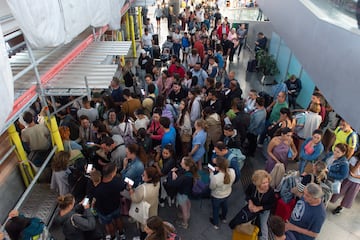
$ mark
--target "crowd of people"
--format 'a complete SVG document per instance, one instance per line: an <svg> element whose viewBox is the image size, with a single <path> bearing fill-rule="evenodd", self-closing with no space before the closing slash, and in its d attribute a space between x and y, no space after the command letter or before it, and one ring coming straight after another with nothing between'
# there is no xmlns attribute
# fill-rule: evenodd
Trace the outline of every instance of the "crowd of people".
<svg viewBox="0 0 360 240"><path fill-rule="evenodd" d="M105 239L126 239L122 215L128 215L133 203L147 202L149 206L146 222L139 223L139 239L180 239L173 225L158 217L158 207L175 204L179 207L177 226L187 230L191 224L191 203L196 191L194 186L208 188L212 209L210 224L216 229L220 229L220 222L227 223L228 216L234 216L229 223L230 228L235 230L252 220L260 228L259 239L266 240L270 234L279 239L316 239L325 219L324 185L325 181L338 186L338 191L331 189L330 201L335 202L343 195L343 200L333 213L338 214L345 208L350 208L360 188L360 155L357 151L358 139L357 134L345 120L338 118L319 91L315 91L308 109L291 110L290 106L297 108L296 97L301 90L301 82L294 75L285 83L276 84L274 93L266 96L252 88L246 97L233 71L225 72L226 64L239 55L246 41L247 30L244 24L235 29L217 9L212 15L201 6L197 6L193 11L185 7L169 40L172 44L168 66L156 66L152 34L148 22L141 42L142 46L135 73L129 60L122 69L121 78L114 77L110 84L110 91L94 92L91 100L85 97L80 101L65 97L57 97L57 108L71 102L68 107L56 113L64 150L57 153L51 163L51 188L58 192L59 211L57 220L62 227L66 239L101 239L103 227ZM43 161L42 153L50 150L50 132L45 125L39 108L34 107L23 115L25 128L21 131L21 138L34 164L39 167ZM265 169L253 172L251 185L245 186L246 206L238 205L240 211L236 214L228 213L228 200L231 196L233 184L239 184L245 157L252 159L262 146L266 160ZM296 203L288 220L272 216L280 197L274 192L284 177L289 161L299 161L299 182L291 187L292 197ZM261 33L256 48L265 49ZM22 226L21 231L32 223L29 219ZM160 13L155 11L156 20L161 21ZM204 179L204 175L208 177L208 183Z"/></svg>

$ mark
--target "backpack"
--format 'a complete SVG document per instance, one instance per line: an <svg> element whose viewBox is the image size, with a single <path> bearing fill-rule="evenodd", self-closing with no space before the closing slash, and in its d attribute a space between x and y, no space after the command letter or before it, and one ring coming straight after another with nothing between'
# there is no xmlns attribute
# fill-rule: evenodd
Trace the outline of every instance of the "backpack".
<svg viewBox="0 0 360 240"><path fill-rule="evenodd" d="M242 154L241 150L237 148L231 148L229 149L230 153L229 157L228 157L230 161L234 158L236 158L237 161L239 165L239 170L241 170L244 165L244 161L246 158L246 156Z"/></svg>
<svg viewBox="0 0 360 240"><path fill-rule="evenodd" d="M174 107L172 105L168 104L167 103L165 107L162 111L162 117L166 117L169 118L171 123L175 123L174 122L176 118L176 114L174 110Z"/></svg>
<svg viewBox="0 0 360 240"><path fill-rule="evenodd" d="M128 127L128 124L131 124L127 122L125 123L125 127L124 132L119 126L115 127L117 128L119 133L122 137L124 141L125 145L133 144L136 143L136 139L131 136L130 127Z"/></svg>
<svg viewBox="0 0 360 240"><path fill-rule="evenodd" d="M287 173L287 174L281 181L279 185L280 190L280 194L281 198L285 203L289 203L294 197L294 195L291 191L291 189L297 186L297 183L299 179L297 171L291 171Z"/></svg>
<svg viewBox="0 0 360 240"><path fill-rule="evenodd" d="M127 87L132 87L134 84L133 77L133 73L130 71L129 71L124 75L123 79L124 78L126 88Z"/></svg>
<svg viewBox="0 0 360 240"><path fill-rule="evenodd" d="M353 137L355 139L356 143L355 149L354 153L355 152L358 150L359 146L359 137L356 131L354 130L353 129L352 133L349 134L346 139L346 144L349 145L350 145L350 141ZM339 128L337 128L335 133L337 134L337 133L341 131L341 129Z"/></svg>
<svg viewBox="0 0 360 240"><path fill-rule="evenodd" d="M211 192L209 186L210 181L209 176L206 172L200 170L199 173L200 177L195 179L194 178L194 183L192 189L192 197L197 198L209 198Z"/></svg>
<svg viewBox="0 0 360 240"><path fill-rule="evenodd" d="M320 182L320 185L322 189L324 195L323 196L323 201L325 208L326 208L333 194L331 186L331 183L328 181L324 181L326 182Z"/></svg>

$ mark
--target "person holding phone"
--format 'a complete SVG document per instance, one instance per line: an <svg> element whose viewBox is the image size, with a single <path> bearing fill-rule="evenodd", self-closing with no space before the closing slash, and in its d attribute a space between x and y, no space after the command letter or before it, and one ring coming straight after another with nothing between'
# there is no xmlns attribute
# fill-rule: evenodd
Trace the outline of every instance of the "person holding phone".
<svg viewBox="0 0 360 240"><path fill-rule="evenodd" d="M211 223L215 229L219 229L219 215L223 223L226 223L226 217L228 209L227 202L232 190L232 185L235 180L235 172L233 168L229 168L229 164L228 160L223 157L219 156L212 161L216 164L216 167L214 168L209 167L210 175L210 184L212 209L213 214L210 220ZM221 209L221 215L220 212L220 207Z"/></svg>
<svg viewBox="0 0 360 240"><path fill-rule="evenodd" d="M142 175L143 184L140 185L134 189L131 184L128 184L131 201L134 203L139 203L144 200L150 204L149 213L149 217L156 216L158 215L159 193L160 185L159 180L160 182L160 175L155 167L147 167L144 171ZM144 230L145 225L141 225L140 234L140 239L145 239L146 233Z"/></svg>
<svg viewBox="0 0 360 240"><path fill-rule="evenodd" d="M69 194L59 196L57 200L59 205L60 210L58 215L57 220L62 226L64 235L65 235L65 239L71 240L72 239L83 240L88 239L84 234L85 231L91 231L95 229L96 225L96 221L94 216L90 210L90 204L88 200L84 199L81 203L85 211L82 214L76 213L75 206L75 200L74 195Z"/></svg>

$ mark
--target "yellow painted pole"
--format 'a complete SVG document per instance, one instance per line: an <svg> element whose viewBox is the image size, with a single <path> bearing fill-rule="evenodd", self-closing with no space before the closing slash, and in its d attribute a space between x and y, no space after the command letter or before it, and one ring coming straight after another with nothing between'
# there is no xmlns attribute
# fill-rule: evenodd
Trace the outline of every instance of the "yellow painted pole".
<svg viewBox="0 0 360 240"><path fill-rule="evenodd" d="M126 12L125 17L125 22L126 36L126 40L129 41L130 41L130 34L131 36L130 29L130 23L129 14L130 13Z"/></svg>
<svg viewBox="0 0 360 240"><path fill-rule="evenodd" d="M51 133L53 144L57 146L57 152L65 150L63 144L59 131L55 116L52 116L50 119L50 125L48 125Z"/></svg>
<svg viewBox="0 0 360 240"><path fill-rule="evenodd" d="M139 37L141 40L142 36L142 32L143 26L142 22L141 7L138 7L138 19L139 33Z"/></svg>
<svg viewBox="0 0 360 240"><path fill-rule="evenodd" d="M34 176L34 175L32 171L32 168L28 161L26 152L25 151L22 144L21 140L14 124L11 124L8 129L8 133L10 137L12 143L17 148L15 148L19 161L20 165L19 163L20 171L22 176L26 187L30 184L27 174L25 172L24 165L26 165L28 170L29 170L29 175L33 180Z"/></svg>
<svg viewBox="0 0 360 240"><path fill-rule="evenodd" d="M130 26L131 32L130 30L131 36L132 45L133 51L133 57L136 57L136 47L135 36L134 21L133 16L131 16L129 17L130 21Z"/></svg>
<svg viewBox="0 0 360 240"><path fill-rule="evenodd" d="M125 57L122 55L120 58L121 66L125 66ZM119 41L122 41L123 39L122 32L121 31L117 32L119 33Z"/></svg>

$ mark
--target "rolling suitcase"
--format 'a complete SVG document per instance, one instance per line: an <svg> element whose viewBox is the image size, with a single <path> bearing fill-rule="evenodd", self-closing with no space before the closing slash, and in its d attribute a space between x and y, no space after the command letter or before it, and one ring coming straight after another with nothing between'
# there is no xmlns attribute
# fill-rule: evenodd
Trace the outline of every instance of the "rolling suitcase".
<svg viewBox="0 0 360 240"><path fill-rule="evenodd" d="M247 71L250 72L256 72L257 61L255 59L253 60L249 60L247 66Z"/></svg>
<svg viewBox="0 0 360 240"><path fill-rule="evenodd" d="M233 231L232 240L258 240L258 237L259 229L256 225L254 229L254 230L252 234L253 235L248 235L237 231L234 229Z"/></svg>

